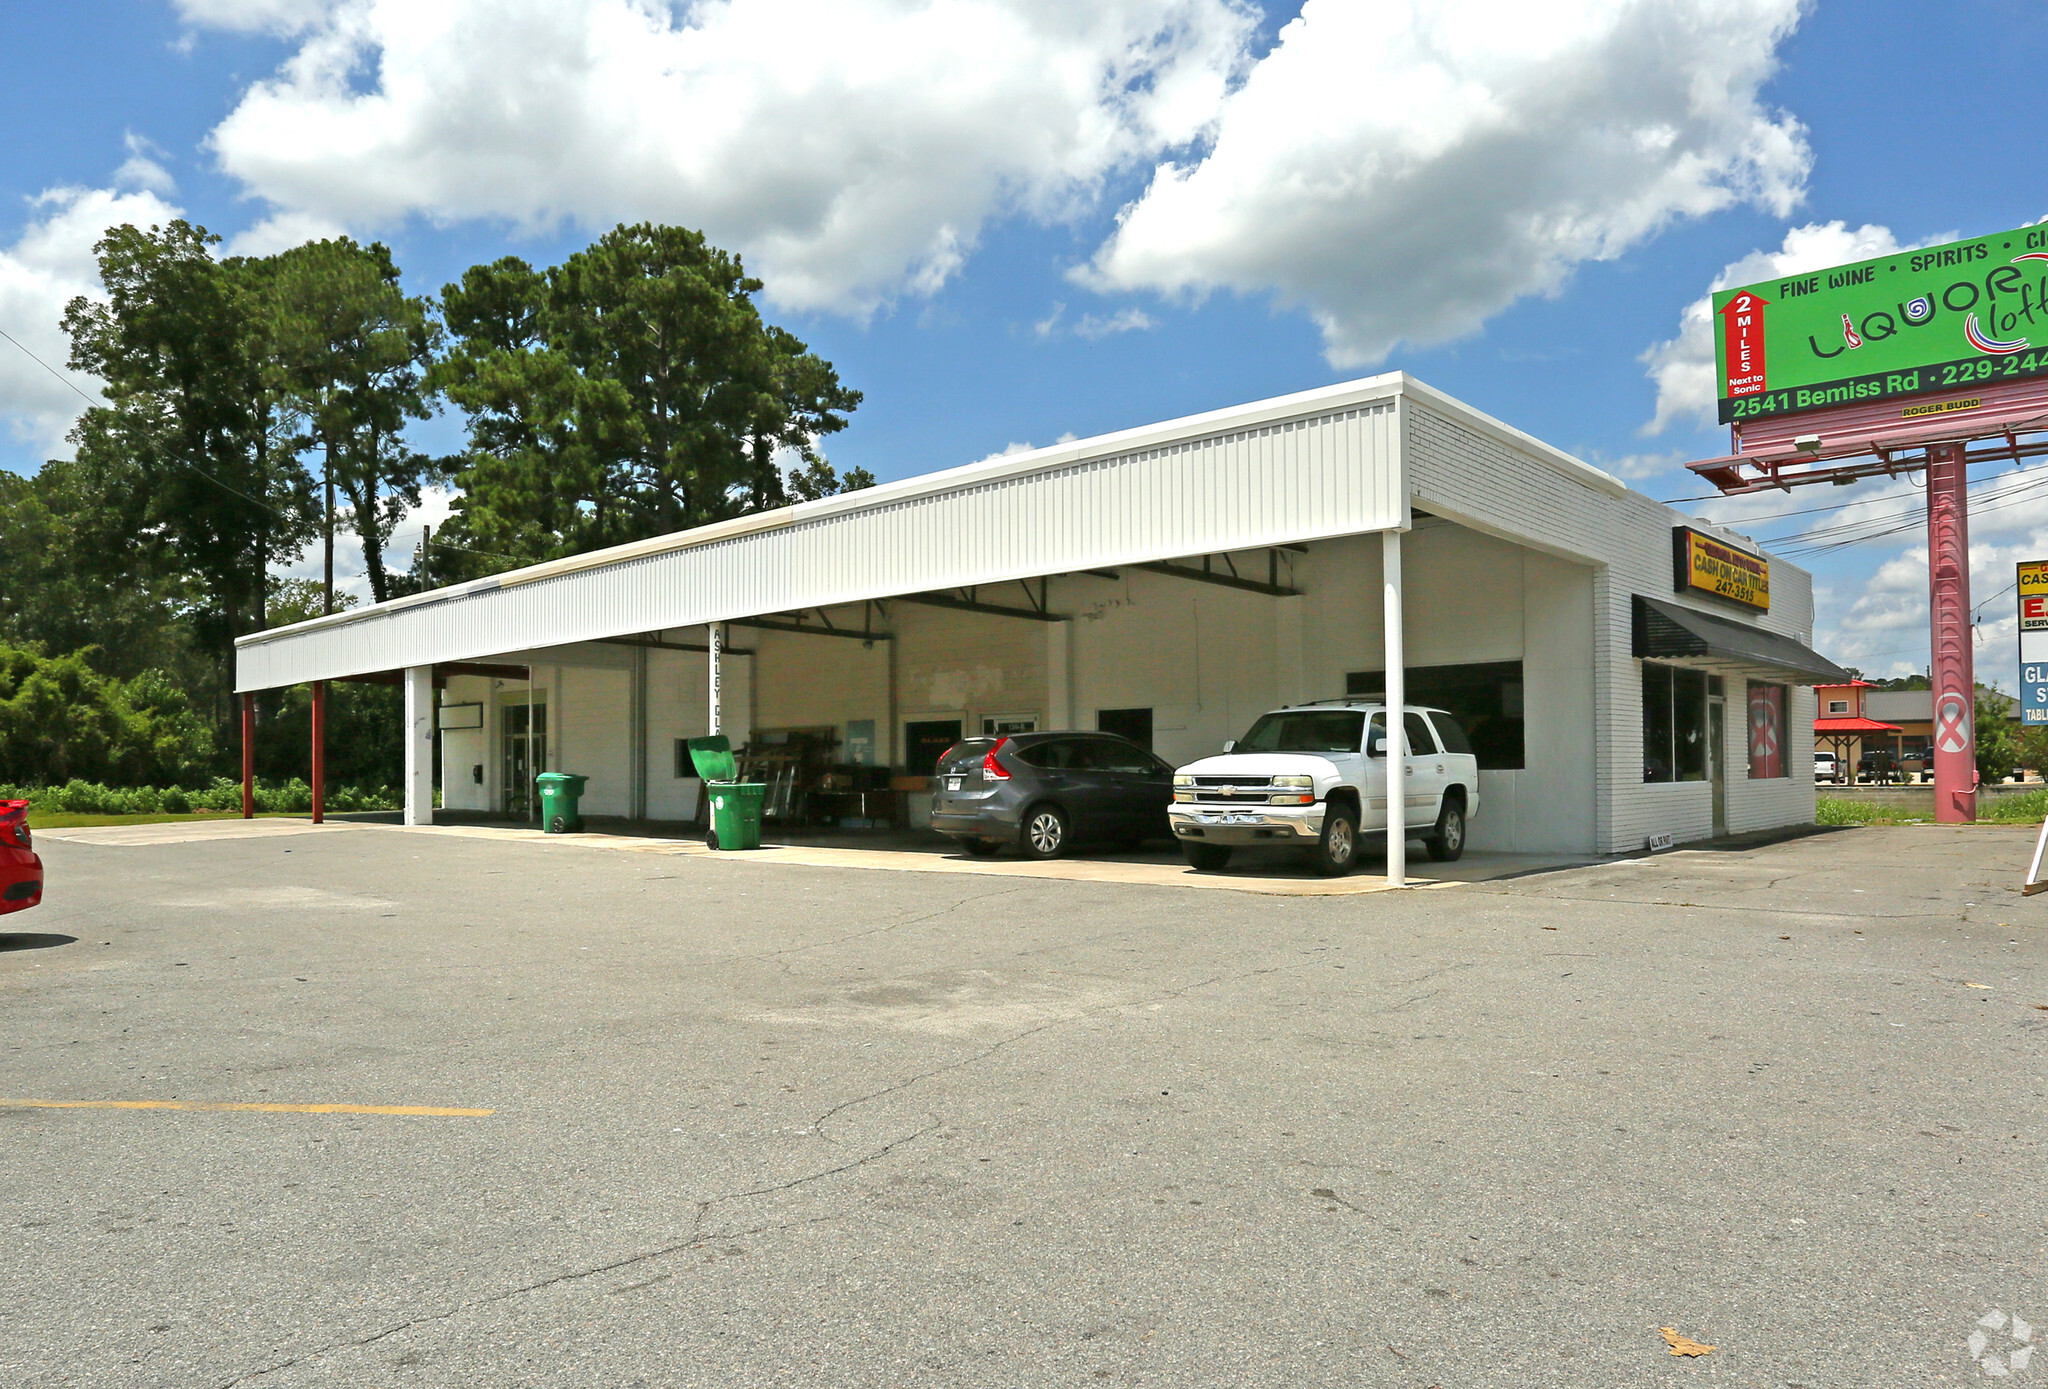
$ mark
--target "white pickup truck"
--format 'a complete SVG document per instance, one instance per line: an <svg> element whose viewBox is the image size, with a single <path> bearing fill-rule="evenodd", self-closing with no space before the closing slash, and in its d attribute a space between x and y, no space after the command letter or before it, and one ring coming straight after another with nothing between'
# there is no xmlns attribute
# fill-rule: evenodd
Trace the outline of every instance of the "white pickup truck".
<svg viewBox="0 0 2048 1389"><path fill-rule="evenodd" d="M1190 865L1200 870L1221 870L1238 847L1307 849L1317 871L1332 877L1348 872L1357 856L1361 833L1387 829L1387 746L1384 705L1350 698L1285 708L1263 714L1244 737L1225 746L1224 753L1177 769L1168 819ZM1463 731L1452 716L1438 709L1410 706L1403 712L1406 737L1403 802L1405 825L1423 839L1432 860L1453 861L1463 853L1468 819L1479 810L1478 766Z"/></svg>

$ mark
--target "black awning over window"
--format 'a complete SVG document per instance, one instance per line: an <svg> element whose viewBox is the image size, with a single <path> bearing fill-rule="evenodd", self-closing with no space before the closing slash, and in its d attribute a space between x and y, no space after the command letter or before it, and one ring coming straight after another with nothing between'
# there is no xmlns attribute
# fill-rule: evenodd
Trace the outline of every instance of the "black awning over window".
<svg viewBox="0 0 2048 1389"><path fill-rule="evenodd" d="M1633 599L1633 655L1640 658L1671 660L1717 659L1746 666L1795 685L1846 684L1852 678L1849 672L1794 639L1739 622L1637 594Z"/></svg>

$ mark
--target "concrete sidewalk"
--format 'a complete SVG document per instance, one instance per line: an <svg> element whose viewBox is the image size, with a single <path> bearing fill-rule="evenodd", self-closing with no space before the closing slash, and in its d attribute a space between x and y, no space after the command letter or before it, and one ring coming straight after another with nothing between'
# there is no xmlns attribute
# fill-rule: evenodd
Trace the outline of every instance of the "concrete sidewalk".
<svg viewBox="0 0 2048 1389"><path fill-rule="evenodd" d="M782 866L985 876L1015 879L1143 885L1310 897L1353 896L1388 891L1381 858L1365 857L1349 877L1322 879L1288 855L1246 856L1222 873L1196 872L1171 851L1083 854L1043 862L1010 855L989 859L971 857L933 836L889 835L861 841L850 836L818 836L828 842L769 841L756 851L717 853L694 838L603 831L553 835L515 825L440 825L408 828L368 818L315 826L308 820L268 819L62 829L43 832L43 837L115 846L170 844L320 832L334 827L366 828L415 834L706 858L757 867ZM1443 888L1598 862L1593 858L1474 852L1451 864L1432 863L1416 844L1411 846L1409 888Z"/></svg>

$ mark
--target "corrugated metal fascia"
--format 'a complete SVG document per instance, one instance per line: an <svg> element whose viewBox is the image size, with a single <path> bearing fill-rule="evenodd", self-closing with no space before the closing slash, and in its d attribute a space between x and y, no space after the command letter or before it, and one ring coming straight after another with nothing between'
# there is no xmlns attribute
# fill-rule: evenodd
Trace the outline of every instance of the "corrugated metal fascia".
<svg viewBox="0 0 2048 1389"><path fill-rule="evenodd" d="M395 604L246 639L238 653L238 688L249 689L662 628L915 592L1358 533L1406 523L1406 485L1394 423L1398 392L1301 417L1239 423L1238 428L973 481L970 485L808 515L781 526L473 593L460 602Z"/></svg>

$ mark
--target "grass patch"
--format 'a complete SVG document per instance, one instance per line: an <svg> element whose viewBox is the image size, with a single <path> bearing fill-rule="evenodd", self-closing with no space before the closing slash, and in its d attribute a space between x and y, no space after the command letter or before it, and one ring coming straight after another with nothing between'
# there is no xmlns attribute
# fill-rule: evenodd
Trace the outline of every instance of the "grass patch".
<svg viewBox="0 0 2048 1389"><path fill-rule="evenodd" d="M1979 821L1995 823L2037 823L2048 818L2048 789L2014 794L1979 798Z"/></svg>
<svg viewBox="0 0 2048 1389"><path fill-rule="evenodd" d="M1824 796L1817 797L1816 822L1822 825L1840 826L1932 823L1932 816L1925 812L1916 813L1908 807ZM1979 797L1977 822L1987 824L2037 824L2048 818L2048 789L2015 794Z"/></svg>
<svg viewBox="0 0 2048 1389"><path fill-rule="evenodd" d="M1821 796L1817 799L1816 823L1827 826L1925 823L1929 817L1923 814L1913 814L1905 807Z"/></svg>
<svg viewBox="0 0 2048 1389"><path fill-rule="evenodd" d="M206 811L183 814L160 813L150 814L108 814L35 810L32 806L28 816L31 830L38 830L121 825L140 825L236 819L242 818L239 811ZM285 816L284 812L259 812L257 818L273 818Z"/></svg>

